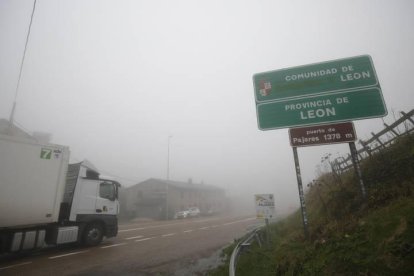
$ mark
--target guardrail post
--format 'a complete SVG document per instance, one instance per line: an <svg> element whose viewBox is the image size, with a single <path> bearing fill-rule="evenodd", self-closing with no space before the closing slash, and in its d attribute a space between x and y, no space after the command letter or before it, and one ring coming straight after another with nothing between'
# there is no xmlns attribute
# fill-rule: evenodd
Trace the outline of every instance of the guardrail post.
<svg viewBox="0 0 414 276"><path fill-rule="evenodd" d="M268 246L269 248L271 239L270 236L269 220L267 217L265 220L266 237L267 246Z"/></svg>
<svg viewBox="0 0 414 276"><path fill-rule="evenodd" d="M255 237L257 242L258 242L260 249L262 247L262 243L260 238L260 234L259 236L257 232L255 232Z"/></svg>

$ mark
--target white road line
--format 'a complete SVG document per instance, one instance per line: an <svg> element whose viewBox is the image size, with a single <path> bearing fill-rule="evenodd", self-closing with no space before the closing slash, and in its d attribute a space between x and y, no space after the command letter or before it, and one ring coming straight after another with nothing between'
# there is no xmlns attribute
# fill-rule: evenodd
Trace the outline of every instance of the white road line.
<svg viewBox="0 0 414 276"><path fill-rule="evenodd" d="M83 250L85 251L80 251L66 254L54 256L53 257L49 257L49 259L54 259L64 257L78 254L87 252L90 250Z"/></svg>
<svg viewBox="0 0 414 276"><path fill-rule="evenodd" d="M152 236L151 238L147 238L136 240L135 241L135 242L139 242L149 240L154 238Z"/></svg>
<svg viewBox="0 0 414 276"><path fill-rule="evenodd" d="M128 229L118 230L118 232L125 232L139 230L143 230L153 228L158 228L167 226L171 226L179 224L182 224L180 223L168 223L170 224L156 225L151 226L151 225L146 227L134 228Z"/></svg>
<svg viewBox="0 0 414 276"><path fill-rule="evenodd" d="M12 265L4 267L0 267L0 270L3 270L15 267L26 265L33 263L31 262L23 262L25 263L15 264L17 265Z"/></svg>
<svg viewBox="0 0 414 276"><path fill-rule="evenodd" d="M170 234L165 234L161 236L163 237L167 237L175 235L177 233L168 233Z"/></svg>
<svg viewBox="0 0 414 276"><path fill-rule="evenodd" d="M118 232L126 232L138 230L144 230L147 228L132 228L132 229L118 230Z"/></svg>
<svg viewBox="0 0 414 276"><path fill-rule="evenodd" d="M126 244L128 243L118 243L120 244L116 244L105 246L100 247L103 248L101 249L107 248L121 246Z"/></svg>
<svg viewBox="0 0 414 276"><path fill-rule="evenodd" d="M214 219L205 219L197 220L186 222L175 223L171 223L159 225L149 225L144 227L134 228L128 229L118 230L119 233L124 232L134 231L139 230L144 230L154 228L166 227L167 226L180 225L194 223L200 223L208 221L220 220L224 218L216 218ZM235 221L234 223L240 222L257 219L253 217L254 218L248 218L243 220ZM119 227L124 227L133 226L133 225L123 225ZM136 224L134 225L139 225L140 224ZM229 223L232 224L234 224L233 223ZM226 225L228 224L223 224Z"/></svg>
<svg viewBox="0 0 414 276"><path fill-rule="evenodd" d="M203 219L190 221L185 222L171 223L170 223L158 225L150 225L146 226L143 228L138 228L128 229L118 230L118 232L132 231L137 230L142 230L152 228L158 228L168 226L170 226L182 224L199 223L200 223L208 221L221 220L224 218L211 218L207 219ZM141 225L143 224L123 224L118 226L121 227L119 228Z"/></svg>
<svg viewBox="0 0 414 276"><path fill-rule="evenodd" d="M125 240L136 239L142 238L144 236L134 236L136 237L131 237L125 238Z"/></svg>
<svg viewBox="0 0 414 276"><path fill-rule="evenodd" d="M219 225L215 225L211 226L211 228L217 228L218 226Z"/></svg>
<svg viewBox="0 0 414 276"><path fill-rule="evenodd" d="M210 227L203 227L198 229L202 230L205 230L209 228Z"/></svg>
<svg viewBox="0 0 414 276"><path fill-rule="evenodd" d="M188 233L194 231L191 229L189 230L182 231L185 233Z"/></svg>
<svg viewBox="0 0 414 276"><path fill-rule="evenodd" d="M257 219L255 218L249 218L241 220L225 223L221 225L229 225L237 223L242 222L253 220Z"/></svg>

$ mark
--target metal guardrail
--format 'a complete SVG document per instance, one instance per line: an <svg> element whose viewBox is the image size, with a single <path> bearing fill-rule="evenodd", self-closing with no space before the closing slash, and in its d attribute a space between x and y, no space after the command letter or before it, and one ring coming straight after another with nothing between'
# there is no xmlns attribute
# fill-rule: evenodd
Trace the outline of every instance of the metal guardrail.
<svg viewBox="0 0 414 276"><path fill-rule="evenodd" d="M236 274L236 267L238 258L243 249L250 246L253 239L256 238L259 243L260 247L261 246L261 242L259 237L257 233L263 226L260 226L251 231L247 238L237 244L231 255L229 267L229 275L231 276L235 276Z"/></svg>

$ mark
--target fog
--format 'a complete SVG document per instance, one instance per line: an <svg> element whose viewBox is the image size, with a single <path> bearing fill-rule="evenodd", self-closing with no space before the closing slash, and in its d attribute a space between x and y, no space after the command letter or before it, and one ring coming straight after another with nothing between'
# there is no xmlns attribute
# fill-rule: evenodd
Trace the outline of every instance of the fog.
<svg viewBox="0 0 414 276"><path fill-rule="evenodd" d="M64 1L38 0L34 17L18 94L15 122L29 132L40 131L52 134L52 142L70 147L72 161L89 160L106 175L115 177L126 187L153 177L166 180L169 162L169 179L209 184L227 189L228 195L253 208L253 194L273 193L278 211L283 212L299 207L298 191L293 158L287 129L258 131L252 77L254 73L367 54L372 57L389 114L384 120L390 124L400 111L410 112L414 104L412 72L414 57L414 3L410 1L127 1ZM1 0L0 6L0 118L10 118L33 1ZM331 153L333 157L349 154L348 145L337 145L300 148L299 155L304 184L315 178L323 155ZM354 121L358 138L364 139L383 128L383 118Z"/></svg>

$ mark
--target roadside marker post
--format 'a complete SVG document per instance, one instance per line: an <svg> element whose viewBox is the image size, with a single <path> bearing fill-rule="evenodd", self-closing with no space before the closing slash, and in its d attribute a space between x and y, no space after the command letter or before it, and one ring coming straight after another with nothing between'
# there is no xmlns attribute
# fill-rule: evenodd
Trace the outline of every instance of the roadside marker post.
<svg viewBox="0 0 414 276"><path fill-rule="evenodd" d="M265 219L266 239L267 244L270 245L270 234L269 219L273 219L275 216L275 203L273 194L256 194L255 197L256 213L256 217L259 219Z"/></svg>

